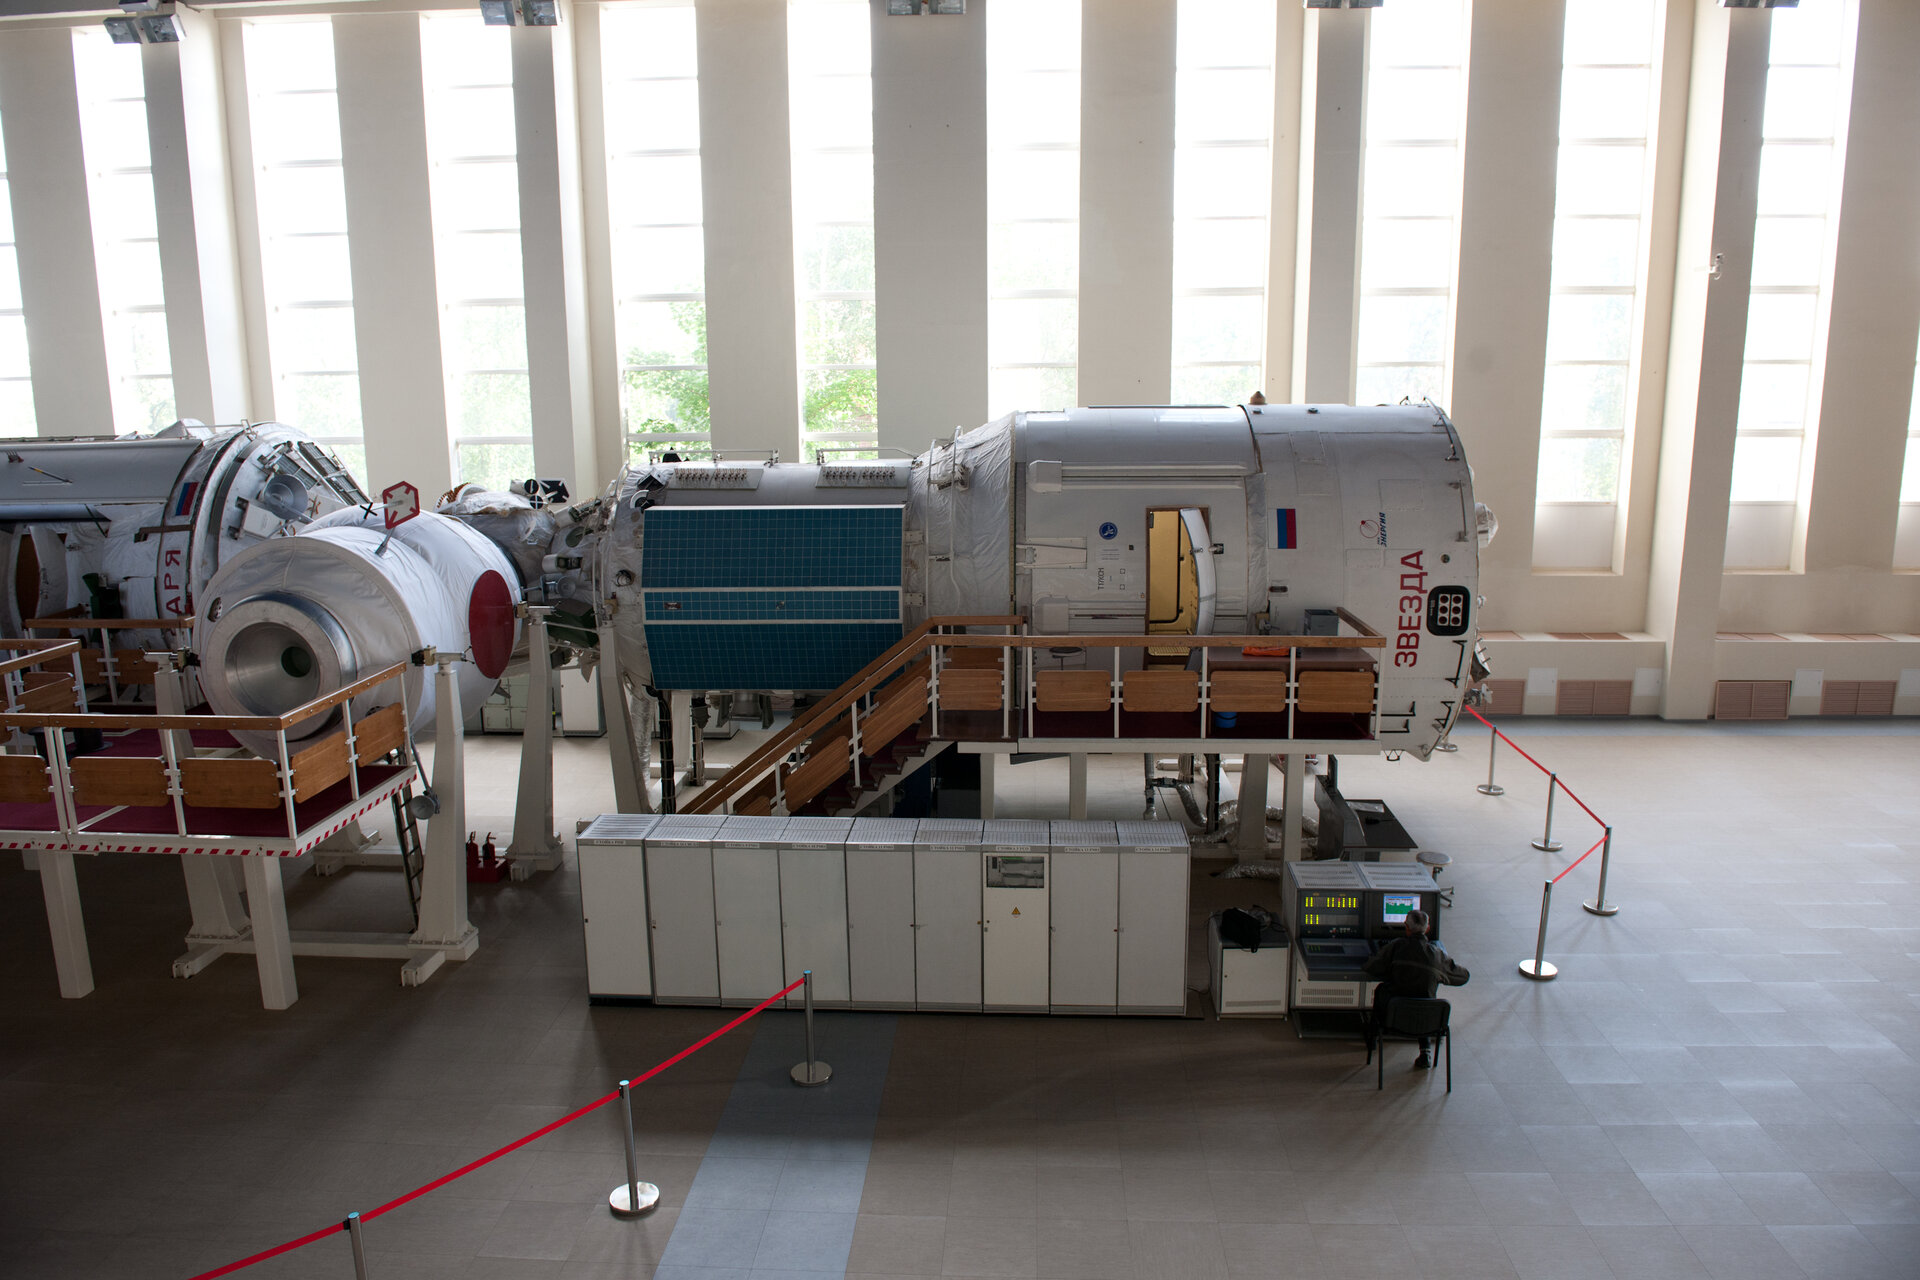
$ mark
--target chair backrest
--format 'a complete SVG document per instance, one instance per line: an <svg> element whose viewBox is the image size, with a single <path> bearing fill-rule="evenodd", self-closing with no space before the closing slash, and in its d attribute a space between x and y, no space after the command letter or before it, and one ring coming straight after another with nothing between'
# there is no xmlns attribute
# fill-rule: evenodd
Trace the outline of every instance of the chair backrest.
<svg viewBox="0 0 1920 1280"><path fill-rule="evenodd" d="M1443 999L1428 998L1397 997L1389 1001L1385 1013L1385 1027L1389 1032L1411 1035L1429 1035L1448 1029L1451 1003Z"/></svg>

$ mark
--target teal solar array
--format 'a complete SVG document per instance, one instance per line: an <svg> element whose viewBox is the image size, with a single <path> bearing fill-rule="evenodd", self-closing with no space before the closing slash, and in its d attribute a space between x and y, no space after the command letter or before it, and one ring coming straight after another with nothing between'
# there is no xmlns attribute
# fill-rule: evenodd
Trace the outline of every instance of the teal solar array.
<svg viewBox="0 0 1920 1280"><path fill-rule="evenodd" d="M654 687L678 689L757 688L823 690L837 687L901 635L902 511L900 507L655 507L644 514L642 593Z"/></svg>

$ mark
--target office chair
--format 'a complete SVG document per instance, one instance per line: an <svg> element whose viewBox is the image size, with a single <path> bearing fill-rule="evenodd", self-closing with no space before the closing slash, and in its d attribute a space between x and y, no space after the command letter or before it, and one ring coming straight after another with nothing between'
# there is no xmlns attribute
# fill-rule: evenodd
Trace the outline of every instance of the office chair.
<svg viewBox="0 0 1920 1280"><path fill-rule="evenodd" d="M1368 1062L1373 1064L1376 1047L1379 1054L1377 1070L1377 1089L1384 1089L1385 1040L1391 1039L1416 1042L1424 1036L1434 1041L1433 1050L1438 1053L1444 1044L1446 1064L1447 1093L1451 1093L1450 1003L1444 999L1395 998L1386 1003L1384 1019L1376 1019L1372 1028L1373 1034L1368 1043Z"/></svg>

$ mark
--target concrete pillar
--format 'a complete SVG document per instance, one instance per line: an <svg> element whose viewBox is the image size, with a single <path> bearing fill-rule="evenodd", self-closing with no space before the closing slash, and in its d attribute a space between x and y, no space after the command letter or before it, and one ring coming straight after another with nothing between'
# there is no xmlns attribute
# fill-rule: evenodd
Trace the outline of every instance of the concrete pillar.
<svg viewBox="0 0 1920 1280"><path fill-rule="evenodd" d="M1300 157L1293 330L1292 385L1290 399L1297 402L1351 403L1354 387L1359 299L1359 258L1369 11L1315 10L1305 15L1301 84Z"/></svg>
<svg viewBox="0 0 1920 1280"><path fill-rule="evenodd" d="M1805 570L1886 571L1890 569L1913 380L1912 355L1920 338L1920 252L1914 248L1914 228L1920 225L1920 164L1914 163L1914 138L1920 117L1920 7L1903 0L1862 0L1839 220L1824 382L1808 512Z"/></svg>
<svg viewBox="0 0 1920 1280"><path fill-rule="evenodd" d="M94 988L90 959L72 854L45 849L38 854L39 871L54 956L59 991L63 998L76 999L91 993Z"/></svg>
<svg viewBox="0 0 1920 1280"><path fill-rule="evenodd" d="M621 408L620 354L616 337L608 184L600 5L582 4L571 10L576 61L575 74L578 97L579 146L590 387L597 475L609 480L626 460L625 423Z"/></svg>
<svg viewBox="0 0 1920 1280"><path fill-rule="evenodd" d="M251 390L224 104L221 43L214 18L183 7L175 14L185 30L182 41L141 46L164 299L177 416L227 424L257 416Z"/></svg>
<svg viewBox="0 0 1920 1280"><path fill-rule="evenodd" d="M31 363L37 432L41 436L112 435L114 425L75 80L71 32L63 27L0 32L0 123L3 127L21 288Z"/></svg>
<svg viewBox="0 0 1920 1280"><path fill-rule="evenodd" d="M1233 843L1239 861L1262 861L1267 855L1266 818L1269 774L1272 757L1262 754L1248 754L1243 757L1238 795L1238 819Z"/></svg>
<svg viewBox="0 0 1920 1280"><path fill-rule="evenodd" d="M1282 859L1287 862L1299 861L1303 855L1303 817L1305 782L1307 771L1307 756L1299 753L1289 753L1283 757L1283 826Z"/></svg>
<svg viewBox="0 0 1920 1280"><path fill-rule="evenodd" d="M784 461L801 457L789 128L786 5L753 0L696 0L710 404L715 447L734 450L777 450Z"/></svg>
<svg viewBox="0 0 1920 1280"><path fill-rule="evenodd" d="M1304 149L1302 143L1303 98L1293 87L1294 76L1303 65L1306 19L1304 7L1280 2L1276 9L1274 117L1270 145L1271 182L1264 393L1271 402L1287 402L1293 389L1295 293Z"/></svg>
<svg viewBox="0 0 1920 1280"><path fill-rule="evenodd" d="M560 27L515 27L511 33L522 258L534 460L538 476L566 478L575 496L598 494L604 483L595 437L596 426L589 365L588 326L576 82L570 7L565 7Z"/></svg>
<svg viewBox="0 0 1920 1280"><path fill-rule="evenodd" d="M872 5L875 248L880 444L919 453L936 436L981 424L988 410L986 0L973 0L964 16L890 17L884 4Z"/></svg>
<svg viewBox="0 0 1920 1280"><path fill-rule="evenodd" d="M1079 402L1083 404L1163 404L1171 393L1176 41L1174 0L1103 0L1096 10L1090 6L1082 23L1079 299Z"/></svg>
<svg viewBox="0 0 1920 1280"><path fill-rule="evenodd" d="M1648 630L1667 642L1661 713L1666 718L1704 718L1711 706L1731 476L1746 330L1771 15L1765 10L1725 11L1713 0L1697 0L1664 419L1649 587Z"/></svg>
<svg viewBox="0 0 1920 1280"><path fill-rule="evenodd" d="M1088 755L1083 752L1069 753L1069 775L1068 818L1082 821L1087 815L1089 770Z"/></svg>
<svg viewBox="0 0 1920 1280"><path fill-rule="evenodd" d="M1532 570L1532 533L1537 477L1551 275L1564 17L1564 0L1475 0L1471 8L1459 244L1450 411L1474 464L1474 495L1500 515L1500 535L1481 557L1482 588L1491 599L1524 595Z"/></svg>
<svg viewBox="0 0 1920 1280"><path fill-rule="evenodd" d="M429 181L419 18L417 13L336 15L332 21L355 310L359 380L369 479L373 494L402 479L416 484L429 503L451 486L454 472L447 417Z"/></svg>

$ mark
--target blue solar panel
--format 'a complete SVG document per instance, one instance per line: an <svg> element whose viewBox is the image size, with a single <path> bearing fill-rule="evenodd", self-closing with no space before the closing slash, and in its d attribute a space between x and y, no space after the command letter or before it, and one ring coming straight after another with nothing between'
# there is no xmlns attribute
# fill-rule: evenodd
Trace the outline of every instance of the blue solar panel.
<svg viewBox="0 0 1920 1280"><path fill-rule="evenodd" d="M837 687L901 635L902 511L900 507L657 507L645 513L641 587L654 686L690 690L714 688L824 690Z"/></svg>

